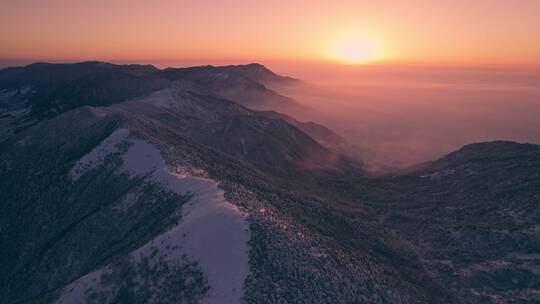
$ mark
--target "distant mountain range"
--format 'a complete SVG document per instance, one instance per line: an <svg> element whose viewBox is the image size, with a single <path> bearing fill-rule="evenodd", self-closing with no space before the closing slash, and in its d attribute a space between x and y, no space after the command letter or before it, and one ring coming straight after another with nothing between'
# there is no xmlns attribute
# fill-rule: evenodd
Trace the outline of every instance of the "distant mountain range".
<svg viewBox="0 0 540 304"><path fill-rule="evenodd" d="M363 170L362 162L348 156L346 140L316 122L302 122L280 112L303 107L294 101L267 88L272 83L298 84L299 80L277 75L260 64L218 67L210 66L161 70L149 65L117 65L100 62L85 62L73 64L40 63L0 70L0 248L0 303L537 303L540 298L540 146L507 142L474 143L433 162L422 164L391 176L374 177Z"/></svg>

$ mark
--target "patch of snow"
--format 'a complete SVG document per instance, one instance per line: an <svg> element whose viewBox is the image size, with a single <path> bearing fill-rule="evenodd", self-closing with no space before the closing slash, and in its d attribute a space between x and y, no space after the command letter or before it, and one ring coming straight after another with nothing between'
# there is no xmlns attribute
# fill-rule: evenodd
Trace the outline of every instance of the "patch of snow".
<svg viewBox="0 0 540 304"><path fill-rule="evenodd" d="M149 95L133 101L140 102L149 103L163 108L176 109L179 105L179 104L191 101L190 95L186 95L187 92L192 91L197 91L193 83L188 81L176 81L173 85L155 92Z"/></svg>
<svg viewBox="0 0 540 304"><path fill-rule="evenodd" d="M135 252L135 256L149 256L155 247L167 260L179 260L184 254L191 260L197 261L208 281L210 288L208 295L200 303L239 303L243 295L244 282L249 272L249 250L247 243L250 237L249 228L246 217L238 208L225 200L223 190L219 189L217 183L208 179L193 177L180 177L171 174L169 179L161 180L168 183L170 189L183 194L190 193L194 196L182 209L182 219L180 224L159 236Z"/></svg>
<svg viewBox="0 0 540 304"><path fill-rule="evenodd" d="M123 213L129 212L129 208L135 204L139 198L141 194L136 192L131 192L126 194L120 202L112 208L114 210Z"/></svg>
<svg viewBox="0 0 540 304"><path fill-rule="evenodd" d="M137 101L141 102L150 103L160 107L169 108L171 108L176 102L177 104L177 98L174 93L173 95L173 90L169 88L165 88L165 89L160 90L151 94L148 96L138 100Z"/></svg>
<svg viewBox="0 0 540 304"><path fill-rule="evenodd" d="M91 151L87 154L77 161L70 171L70 175L71 179L76 181L78 179L86 172L97 167L102 164L106 156L110 154L120 152L119 146L127 137L129 134L129 130L122 128L118 129L110 135Z"/></svg>
<svg viewBox="0 0 540 304"><path fill-rule="evenodd" d="M146 175L156 171L157 169L168 171L165 162L161 156L159 151L152 145L146 141L141 139L129 139L130 147L122 156L123 163L122 170L132 177L137 177ZM164 174L157 174L157 177L162 178Z"/></svg>
<svg viewBox="0 0 540 304"><path fill-rule="evenodd" d="M428 178L432 180L440 180L444 177L451 175L455 173L455 170L451 169L445 169L445 170L433 172L433 173L421 175L420 177L423 178Z"/></svg>
<svg viewBox="0 0 540 304"><path fill-rule="evenodd" d="M244 282L249 272L249 249L248 242L250 238L249 226L246 220L247 215L225 199L223 190L219 188L217 182L207 178L191 176L187 170L169 170L158 149L146 140L129 137L129 130L119 129L108 137L97 147L78 161L72 170L71 176L75 179L79 178L84 171L97 166L110 153L118 152L118 145L122 142L129 142L129 147L122 157L123 163L119 173L127 173L130 177L145 176L151 181L155 182L180 195L191 195L191 199L181 208L182 217L180 223L130 254L132 258L149 257L157 249L160 257L172 262L180 262L183 256L198 263L210 286L207 296L200 302L205 304L222 303L239 303L243 295ZM81 284L91 278L87 275L64 289L60 299L72 299L80 293L76 284Z"/></svg>
<svg viewBox="0 0 540 304"><path fill-rule="evenodd" d="M62 291L60 296L55 303L60 304L85 303L87 302L87 291L91 289L97 290L102 289L100 282L100 278L102 274L108 270L108 267L104 267L104 268L97 270L86 275L82 277L65 287Z"/></svg>
<svg viewBox="0 0 540 304"><path fill-rule="evenodd" d="M85 108L97 117L103 117L110 113L107 108L103 107L97 107L85 106Z"/></svg>
<svg viewBox="0 0 540 304"><path fill-rule="evenodd" d="M151 179L165 186L170 190L181 195L189 194L193 196L182 209L182 220L180 224L140 249L145 250L155 247L170 258L178 259L184 254L189 258L198 262L208 280L210 287L208 296L204 299L202 303L239 303L243 293L244 281L249 271L249 252L247 244L250 237L246 214L242 213L236 206L226 201L223 190L218 187L218 183L210 179L188 176L184 171L180 174L172 172L168 169L158 150L151 144L144 140L138 139L129 139L132 144L123 157L125 168L131 176L138 176L151 174ZM175 250L175 245L182 245Z"/></svg>
<svg viewBox="0 0 540 304"><path fill-rule="evenodd" d="M218 80L225 80L229 78L229 75L226 73L219 73L215 75L215 78Z"/></svg>

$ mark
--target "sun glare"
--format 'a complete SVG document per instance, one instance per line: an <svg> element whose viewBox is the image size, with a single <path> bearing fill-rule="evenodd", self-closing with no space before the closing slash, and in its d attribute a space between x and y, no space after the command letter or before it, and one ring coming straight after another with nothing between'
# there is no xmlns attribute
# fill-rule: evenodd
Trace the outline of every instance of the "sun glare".
<svg viewBox="0 0 540 304"><path fill-rule="evenodd" d="M331 44L329 54L330 59L350 64L360 64L378 60L381 56L381 51L374 41L360 35L354 35L350 34L348 35L344 35L334 40Z"/></svg>

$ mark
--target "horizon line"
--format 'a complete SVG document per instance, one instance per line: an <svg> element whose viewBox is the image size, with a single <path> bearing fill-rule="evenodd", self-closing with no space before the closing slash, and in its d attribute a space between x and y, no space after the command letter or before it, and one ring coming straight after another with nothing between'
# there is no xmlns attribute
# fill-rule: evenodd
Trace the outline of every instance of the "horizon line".
<svg viewBox="0 0 540 304"><path fill-rule="evenodd" d="M246 65L255 63L265 65L265 63L293 63L340 66L345 68L399 66L429 67L450 68L513 68L540 68L540 62L483 62L461 61L418 61L396 60L383 60L352 63L343 62L338 60L320 59L290 58L261 58L257 59L225 58L220 59L214 58L209 58L205 59L199 58L156 59L125 59L103 58L53 58L4 58L0 57L0 68L26 66L35 63L65 64L85 62L104 62L114 64L129 64L150 65L161 68L174 67L183 67L213 65L219 66L230 65ZM162 64L178 63L182 65L174 66L172 65L166 66ZM194 65L187 65L191 62Z"/></svg>

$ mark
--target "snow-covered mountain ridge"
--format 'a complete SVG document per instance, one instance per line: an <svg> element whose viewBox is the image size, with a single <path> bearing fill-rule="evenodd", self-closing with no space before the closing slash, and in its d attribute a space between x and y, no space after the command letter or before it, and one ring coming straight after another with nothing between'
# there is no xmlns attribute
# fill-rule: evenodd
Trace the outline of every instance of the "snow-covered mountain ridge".
<svg viewBox="0 0 540 304"><path fill-rule="evenodd" d="M2 210L0 214L0 303L532 303L536 300L539 278L536 267L539 239L540 146L497 142L470 145L445 157L394 176L370 177L363 172L361 163L344 155L342 138L317 123L301 122L275 111L272 105L278 105L262 82L278 78L259 65L158 70L153 67L91 62L61 65L39 64L0 71L0 198ZM234 87L235 94L223 93Z"/></svg>

